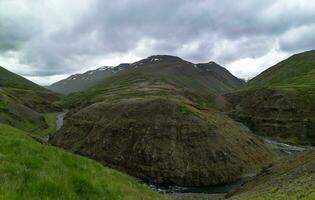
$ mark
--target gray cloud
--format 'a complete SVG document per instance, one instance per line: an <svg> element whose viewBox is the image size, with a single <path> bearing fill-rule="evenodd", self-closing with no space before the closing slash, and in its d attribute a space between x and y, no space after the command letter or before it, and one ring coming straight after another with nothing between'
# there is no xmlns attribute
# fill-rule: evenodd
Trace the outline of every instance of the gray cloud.
<svg viewBox="0 0 315 200"><path fill-rule="evenodd" d="M155 54L173 54L197 62L204 62L214 60L225 65L235 67L235 63L245 63L241 60L268 60L267 55L283 54L306 50L315 48L314 33L315 35L315 9L310 0L295 1L291 0L268 0L264 1L242 0L235 2L228 0L165 0L161 1L145 0L110 0L106 1L96 0L87 2L82 0L73 1L50 0L43 2L36 0L21 1L17 0L2 0L0 6L4 9L11 8L11 12L0 14L0 45L0 52L13 51L17 53L15 59L17 63L25 68L11 68L25 76L50 76L74 73L85 67L96 68L95 64L105 64L104 60L111 60L111 56L124 55L134 58L139 58ZM13 7L19 4L23 4L22 14L15 16ZM258 73L262 66L252 66ZM262 62L255 62L261 65L270 63ZM242 71L241 67L235 72ZM241 72L242 77L247 75ZM8 59L4 57L0 61ZM252 70L251 75L256 72Z"/></svg>

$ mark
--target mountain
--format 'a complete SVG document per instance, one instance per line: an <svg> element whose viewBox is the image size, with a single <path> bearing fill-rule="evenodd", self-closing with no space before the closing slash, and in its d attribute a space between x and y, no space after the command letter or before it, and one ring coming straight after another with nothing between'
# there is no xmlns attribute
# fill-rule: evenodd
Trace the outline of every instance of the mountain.
<svg viewBox="0 0 315 200"><path fill-rule="evenodd" d="M148 64L153 62L157 62L161 59L166 58L166 57L170 60L171 56L152 56L148 58L135 63L131 66L130 64L121 64L115 67L102 67L95 70L92 70L82 74L78 74L70 76L66 79L59 81L47 87L49 89L55 92L63 94L68 94L84 90L92 86L96 85L101 81L103 81L111 77L120 71L130 68L134 69L142 65ZM214 62L212 62L201 64L195 64L183 61L184 64L194 66L198 72L198 77L202 80L208 82L205 84L212 84L214 89L221 91L230 91L235 89L240 86L243 82L235 77L228 71ZM200 75L200 73L204 73L204 76ZM176 59L178 57L172 57ZM166 70L164 73L168 73ZM212 76L210 78L206 76ZM203 77L207 77L206 79Z"/></svg>
<svg viewBox="0 0 315 200"><path fill-rule="evenodd" d="M49 125L46 119L50 116L49 113L58 111L61 108L56 105L52 102L59 100L59 97L55 94L46 89L39 86L32 82L5 69L0 66L0 123L5 123L29 132L34 133L41 133L46 131L44 130L49 130Z"/></svg>
<svg viewBox="0 0 315 200"><path fill-rule="evenodd" d="M105 66L97 69L95 70L87 71L86 73L80 74L76 74L71 76L66 79L57 82L47 87L48 89L57 93L66 94L68 94L84 90L96 84L100 81L110 77L114 75L116 73L129 67L129 64L121 64L115 67L109 67Z"/></svg>
<svg viewBox="0 0 315 200"><path fill-rule="evenodd" d="M167 199L164 195L153 192L133 178L116 171L103 166L96 162L83 157L74 155L58 148L42 144L30 138L28 133L22 131L4 124L0 124L0 159L1 163L0 172L1 181L0 188L0 199L83 199L110 199L114 200L125 199L135 200L142 199L148 200L163 199Z"/></svg>
<svg viewBox="0 0 315 200"><path fill-rule="evenodd" d="M294 143L307 144L315 144L315 71L315 51L309 51L303 53L297 54L283 61L268 69L244 85L239 91L226 95L226 97L230 103L229 114L232 118L244 123L253 131L257 134Z"/></svg>
<svg viewBox="0 0 315 200"><path fill-rule="evenodd" d="M232 193L232 197L227 199L236 200L268 199L286 200L287 199L298 199L311 200L315 199L315 161L315 150L311 150L303 153L285 158L274 163L268 167L263 169L260 174L255 177L247 182L239 189Z"/></svg>
<svg viewBox="0 0 315 200"><path fill-rule="evenodd" d="M225 69L212 62L204 64L194 64L183 60L177 57L163 55L165 56L152 56L134 63L127 69L120 72L98 84L84 91L66 96L63 102L70 110L66 116L64 126L51 138L50 142L55 145L94 159L106 165L123 171L147 181L162 184L174 184L186 186L200 186L220 184L234 181L246 174L255 171L275 158L274 154L263 142L244 127L219 111L221 94L236 89L243 83L233 76Z"/></svg>

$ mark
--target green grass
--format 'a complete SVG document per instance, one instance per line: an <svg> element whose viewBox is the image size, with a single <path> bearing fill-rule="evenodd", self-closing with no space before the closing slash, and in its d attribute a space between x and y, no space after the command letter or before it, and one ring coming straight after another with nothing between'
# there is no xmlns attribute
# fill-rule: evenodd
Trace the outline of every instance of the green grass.
<svg viewBox="0 0 315 200"><path fill-rule="evenodd" d="M309 51L303 53L297 54L283 61L268 69L253 79L243 86L243 89L248 89L246 90L261 88L267 88L267 87L283 89L293 89L297 91L302 93L306 92L312 94L310 95L315 95L315 51Z"/></svg>
<svg viewBox="0 0 315 200"><path fill-rule="evenodd" d="M122 199L138 200L145 199L165 199L166 197L151 191L146 187L140 184L134 179L117 171L104 167L96 162L79 156L77 156L60 149L38 143L32 139L24 132L4 124L0 124L0 199L9 199L7 200L23 199L27 200L32 199L111 199L109 200Z"/></svg>
<svg viewBox="0 0 315 200"><path fill-rule="evenodd" d="M315 165L315 150L308 150L301 153L285 157L273 163L273 164L266 168L254 178L244 183L240 189L236 191L237 196L232 196L231 200L239 199L242 200L288 200L293 200L297 199L302 200L311 200L315 199L315 173L314 169Z"/></svg>
<svg viewBox="0 0 315 200"><path fill-rule="evenodd" d="M32 135L33 136L40 137L46 135L55 131L56 127L56 113L44 113L43 115L45 119L48 126L49 127L45 129L41 127L36 124L26 120L21 119L17 120L13 120L12 118L12 124L14 127L24 131Z"/></svg>
<svg viewBox="0 0 315 200"><path fill-rule="evenodd" d="M40 86L20 76L9 71L4 68L0 67L0 87L10 87L22 89L33 90L47 90Z"/></svg>
<svg viewBox="0 0 315 200"><path fill-rule="evenodd" d="M202 84L197 81L190 81L191 79L187 78L178 78L171 80L170 78L166 78L158 74L154 74L139 72L134 72L132 73L120 74L119 76L115 76L108 79L100 84L81 92L71 94L65 97L63 103L66 108L72 108L91 103L106 100L107 102L111 102L123 99L135 98L158 97L163 97L169 99L176 99L181 101L185 100L193 102L200 108L210 107L214 107L213 93L209 90L205 91ZM179 82L180 79L183 82Z"/></svg>
<svg viewBox="0 0 315 200"><path fill-rule="evenodd" d="M59 98L52 93L44 91L22 89L5 87L1 87L0 90L0 123L4 123L17 128L31 133L35 135L42 135L48 133L54 129L54 117L52 112L56 112L56 106L53 105L53 102ZM40 115L44 117L46 121L46 125L37 121L31 120L30 116L36 118L40 117ZM21 105L25 109L18 109ZM12 112L14 108L19 111ZM48 128L44 127L48 124Z"/></svg>
<svg viewBox="0 0 315 200"><path fill-rule="evenodd" d="M272 185L264 186L263 190L256 190L246 193L234 198L231 198L231 200L286 200L314 200L315 198L315 194L314 185L308 184L311 181L307 179L313 178L315 177L308 177L304 176L284 183L284 184L280 186L278 185Z"/></svg>
<svg viewBox="0 0 315 200"><path fill-rule="evenodd" d="M156 96L174 99L181 99L185 98L192 102L196 103L200 107L213 107L215 102L212 97L225 92L231 91L237 88L241 85L241 82L239 81L226 70L217 65L212 66L213 70L205 68L210 66L204 66L204 68L196 68L190 63L176 57L162 56L161 62L147 62L146 60L142 61L144 64L135 68L125 70L113 76L102 81L90 88L80 92L71 94L65 97L64 102L65 107L70 108L78 107L105 100L109 103L118 99L141 98Z"/></svg>

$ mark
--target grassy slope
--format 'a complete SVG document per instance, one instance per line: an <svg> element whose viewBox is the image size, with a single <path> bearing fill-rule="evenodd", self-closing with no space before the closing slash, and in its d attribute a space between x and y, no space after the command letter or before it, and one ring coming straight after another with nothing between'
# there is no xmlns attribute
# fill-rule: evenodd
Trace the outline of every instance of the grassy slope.
<svg viewBox="0 0 315 200"><path fill-rule="evenodd" d="M231 116L249 126L251 130L258 134L294 143L307 144L314 144L314 138L315 120L313 112L315 107L315 76L315 50L294 55L287 59L266 70L243 86L239 91L227 95L227 98L231 104Z"/></svg>
<svg viewBox="0 0 315 200"><path fill-rule="evenodd" d="M151 191L147 188L128 176L105 167L95 162L85 158L71 154L57 148L40 144L28 137L24 132L6 125L0 124L0 199L114 199L128 199L132 200L145 199L163 199L164 197Z"/></svg>
<svg viewBox="0 0 315 200"><path fill-rule="evenodd" d="M50 126L49 122L45 121L46 117L46 113L53 112L59 109L52 103L57 100L58 100L58 96L42 87L41 87L34 83L1 67L0 68L0 123L4 123L34 134L38 134L49 131Z"/></svg>
<svg viewBox="0 0 315 200"><path fill-rule="evenodd" d="M241 188L237 191L235 196L230 199L247 200L274 200L293 200L297 199L304 200L311 200L315 199L315 173L314 169L315 165L315 151L311 150L297 155L286 158L275 163L269 168L267 168L261 172L258 176L248 182Z"/></svg>
<svg viewBox="0 0 315 200"><path fill-rule="evenodd" d="M7 124L28 132L39 135L49 132L52 127L51 117L53 119L52 112L56 111L51 104L53 103L49 100L45 99L46 91L43 95L41 91L36 91L20 89L12 88L2 88L0 91L0 122ZM27 110L22 109L16 112L18 113L11 112L13 108L21 105L26 106ZM31 120L33 118L39 118L42 117L44 121L41 124ZM26 117L26 111L29 117ZM57 99L54 96L53 99ZM46 108L50 106L52 108Z"/></svg>
<svg viewBox="0 0 315 200"><path fill-rule="evenodd" d="M1 67L0 68L0 87L4 87L3 86L7 87L23 89L34 90L45 90L45 89L30 81L9 71Z"/></svg>
<svg viewBox="0 0 315 200"><path fill-rule="evenodd" d="M304 93L309 93L313 95L315 94L315 51L310 51L298 54L297 54L287 59L268 69L253 79L248 82L243 88L246 89L253 89L270 87L274 87L284 89L295 89Z"/></svg>
<svg viewBox="0 0 315 200"><path fill-rule="evenodd" d="M234 90L244 83L235 77L227 70L213 62L198 64L193 64L178 57L165 55L155 55L131 64L122 64L110 70L96 70L94 73L89 71L81 75L74 75L68 78L55 83L48 87L53 91L59 92L65 94L69 94L75 92L79 92L94 86L103 81L115 75L122 69L129 71L138 71L139 69L143 72L157 74L161 75L165 78L169 77L174 81L183 86L198 87L198 89L215 92L224 92ZM187 71L188 73L191 76L187 76Z"/></svg>
<svg viewBox="0 0 315 200"><path fill-rule="evenodd" d="M199 68L195 68L193 64L180 59L181 58L166 56L161 56L162 61L154 63L150 62L150 58L134 63L133 66L137 65L136 67L123 71L97 85L79 93L75 93L70 95L65 98L66 107L76 107L83 104L81 103L100 101L105 99L108 101L122 98L135 97L158 96L168 98L186 97L188 99L198 103L200 107L212 107L214 104L214 96L223 92L231 91L241 85L241 82L231 75L225 69L215 65L213 71ZM218 75L218 74L221 69L223 76ZM232 84L231 81L237 82L237 84ZM139 66L139 63L144 64Z"/></svg>

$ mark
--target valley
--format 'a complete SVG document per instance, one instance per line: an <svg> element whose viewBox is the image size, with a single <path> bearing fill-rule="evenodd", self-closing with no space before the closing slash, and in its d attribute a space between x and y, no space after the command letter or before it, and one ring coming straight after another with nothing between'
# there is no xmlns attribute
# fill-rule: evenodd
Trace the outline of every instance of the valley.
<svg viewBox="0 0 315 200"><path fill-rule="evenodd" d="M0 67L0 198L5 199L179 199L286 199L313 199L315 190L313 113L314 115L313 74L315 69L314 50L295 55L270 68L253 79L246 83L233 75L223 67L214 62L195 64L175 56L163 55L155 55L132 63L119 65L115 67L103 67L81 74L77 74L44 88Z"/></svg>

